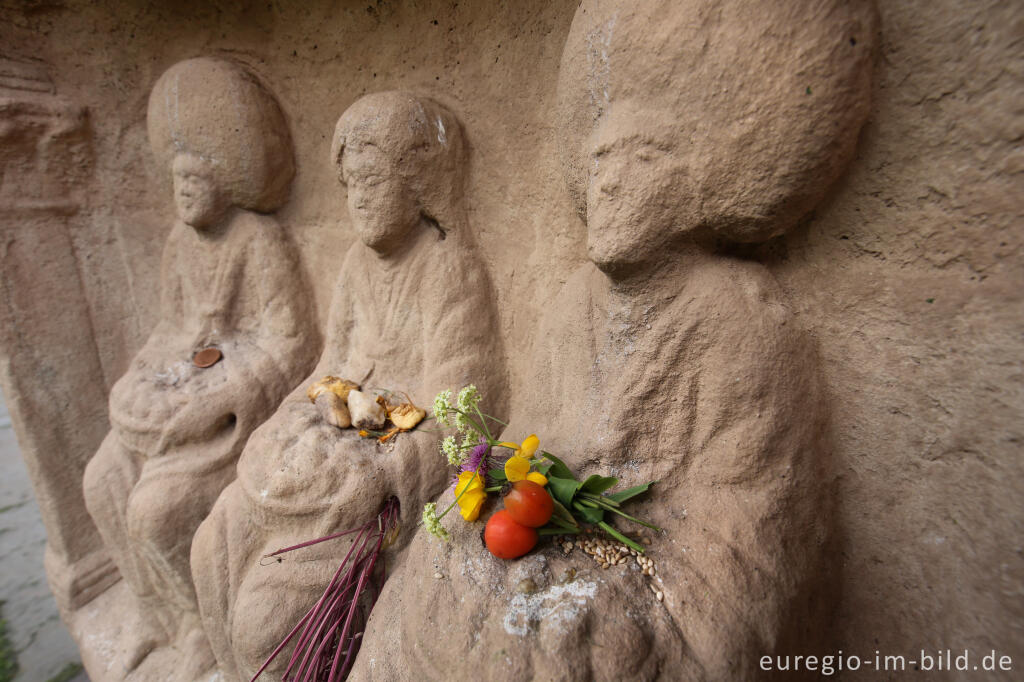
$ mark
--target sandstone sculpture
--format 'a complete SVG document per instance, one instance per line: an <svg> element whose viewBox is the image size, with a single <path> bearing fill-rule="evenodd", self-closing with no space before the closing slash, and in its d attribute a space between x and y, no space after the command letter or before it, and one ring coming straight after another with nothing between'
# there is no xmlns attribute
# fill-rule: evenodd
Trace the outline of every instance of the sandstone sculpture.
<svg viewBox="0 0 1024 682"><path fill-rule="evenodd" d="M77 265L74 235L84 231L83 209L88 206L94 175L93 131L87 110L58 95L41 59L0 57L0 227L0 378L47 531L45 562L49 586L63 612L78 608L117 581L117 573L86 511L80 485L85 465L106 432L104 371L96 343L83 278Z"/></svg>
<svg viewBox="0 0 1024 682"><path fill-rule="evenodd" d="M128 632L123 666L130 671L155 645L169 643L192 652L182 660L183 680L213 664L200 629L188 558L193 534L225 486L235 477L235 462L249 436L311 367L318 349L318 337L297 254L280 225L268 213L285 203L294 171L290 139L284 118L274 98L241 66L221 59L199 58L177 63L162 75L151 92L147 120L152 151L172 172L177 217L163 250L160 321L110 394L111 430L86 469L84 487L87 506L137 603L120 605L139 621Z"/></svg>
<svg viewBox="0 0 1024 682"><path fill-rule="evenodd" d="M495 679L761 679L758 656L778 651L812 650L824 632L831 523L825 405L814 348L800 331L780 289L763 265L733 255L732 243L761 241L788 230L820 200L852 156L859 128L867 117L875 14L871 3L803 1L774 4L706 0L636 3L585 0L577 12L563 55L559 87L562 154L571 194L586 225L588 263L571 277L543 322L532 382L532 400L504 433L514 440L536 431L546 447L589 473L612 471L628 485L656 478L652 500L636 513L666 529L650 547L659 569L653 578L621 567L601 572L551 549L509 564L484 553L467 523L448 524L454 538L446 545L419 532L402 569L387 584L369 625L353 679L469 679L486 669Z"/></svg>
<svg viewBox="0 0 1024 682"><path fill-rule="evenodd" d="M447 473L437 453L438 435L425 428L401 434L384 445L328 423L307 395L307 385L329 374L360 382L364 390L385 389L405 391L422 405L441 389L473 381L499 406L505 379L492 292L482 264L476 257L462 202L465 145L459 123L447 109L430 100L400 92L382 92L358 99L339 119L331 157L347 190L349 214L360 240L352 246L342 264L334 290L324 352L315 371L252 436L238 463L238 479L227 487L197 533L192 549L192 567L204 624L222 673L229 679L248 679L319 596L344 554L343 543L326 543L293 553L281 563L259 561L261 556L277 549L362 524L375 516L390 496L399 498L402 514L401 547L412 536L423 503L445 487ZM279 679L285 655L264 676Z"/></svg>

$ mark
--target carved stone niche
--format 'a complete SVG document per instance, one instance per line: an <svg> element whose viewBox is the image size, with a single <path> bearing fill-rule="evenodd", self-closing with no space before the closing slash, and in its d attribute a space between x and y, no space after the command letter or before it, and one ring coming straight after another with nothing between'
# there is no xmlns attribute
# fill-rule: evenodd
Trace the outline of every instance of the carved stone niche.
<svg viewBox="0 0 1024 682"><path fill-rule="evenodd" d="M476 527L454 520L448 545L420 531L376 604L351 680L471 679L485 670L498 679L617 679L762 680L758 659L768 653L815 650L828 631L831 515L826 408L814 347L798 328L779 287L763 265L725 255L728 243L761 241L788 230L819 201L852 157L859 129L867 117L876 17L872 2L801 0L783 3L666 0L640 3L583 0L564 49L559 85L562 155L569 189L586 227L588 262L572 276L542 322L528 402L520 405L504 437L545 434L542 446L576 464L579 474L613 473L627 486L656 479L650 501L635 510L665 530L650 544L657 571L585 569L554 547L512 563L482 553Z"/></svg>
<svg viewBox="0 0 1024 682"><path fill-rule="evenodd" d="M162 256L160 321L111 392L109 406L111 428L84 473L86 505L125 581L74 623L93 679L121 679L139 666L134 679L176 679L190 680L213 667L213 659L201 628L189 564L193 534L223 488L234 479L236 461L250 435L312 366L319 346L313 311L295 247L271 213L287 200L294 169L288 126L275 99L245 67L223 59L199 58L177 63L161 76L150 94L147 121L152 152L172 176L176 215ZM94 652L85 635L109 614L117 614L116 629L103 632L118 642L117 651Z"/></svg>
<svg viewBox="0 0 1024 682"><path fill-rule="evenodd" d="M78 608L115 582L118 576L85 509L80 483L87 460L102 439L106 422L104 379L72 234L79 224L93 170L92 135L86 110L57 95L44 63L31 59L0 58L0 217L0 379L46 529L45 565L49 584L64 615Z"/></svg>
<svg viewBox="0 0 1024 682"><path fill-rule="evenodd" d="M339 118L331 158L346 189L350 218L359 238L342 262L334 290L324 352L308 383L330 374L373 387L405 392L422 405L443 389L474 382L499 411L504 407L505 365L496 327L494 296L462 205L466 149L460 124L451 112L432 100L400 92L382 92L360 98ZM404 548L417 528L423 504L446 486L448 471L437 465L439 436L432 428L403 433L385 445L329 424L308 397L302 384L251 437L238 463L238 478L222 494L197 534L192 549L192 567L204 624L224 678L247 681L318 598L339 564L338 544L325 543L291 553L283 563L259 562L260 557L283 547L364 524L375 517L388 497L397 497L401 505L400 534L388 567L403 565ZM288 657L284 654L262 676L279 680Z"/></svg>

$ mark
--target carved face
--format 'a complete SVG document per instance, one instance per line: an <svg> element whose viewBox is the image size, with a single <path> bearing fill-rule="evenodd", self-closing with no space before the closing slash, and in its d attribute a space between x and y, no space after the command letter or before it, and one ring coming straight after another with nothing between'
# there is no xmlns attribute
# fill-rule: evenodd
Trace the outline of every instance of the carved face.
<svg viewBox="0 0 1024 682"><path fill-rule="evenodd" d="M420 209L418 201L393 159L383 153L374 143L357 141L346 146L342 159L342 177L348 188L348 208L356 231L363 243L381 253L386 253L396 248L420 221Z"/></svg>
<svg viewBox="0 0 1024 682"><path fill-rule="evenodd" d="M173 185L175 202L179 218L186 224L200 230L215 226L223 217L228 206L214 179L209 165L196 157L188 155L180 155L175 158L173 169Z"/></svg>
<svg viewBox="0 0 1024 682"><path fill-rule="evenodd" d="M637 114L630 107L622 106L615 113L606 115L586 143L588 170L586 193L588 257L604 271L618 270L650 261L671 241L693 225L695 198L689 186L686 160L682 158L668 126L661 124L652 113Z"/></svg>

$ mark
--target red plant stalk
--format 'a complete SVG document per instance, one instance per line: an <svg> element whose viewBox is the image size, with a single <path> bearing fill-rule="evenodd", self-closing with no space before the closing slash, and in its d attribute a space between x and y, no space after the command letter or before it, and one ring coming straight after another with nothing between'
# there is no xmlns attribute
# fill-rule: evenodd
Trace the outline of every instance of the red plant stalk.
<svg viewBox="0 0 1024 682"><path fill-rule="evenodd" d="M278 550L266 557L272 557L351 534L358 534L322 595L298 622L249 682L254 682L293 639L297 639L283 678L287 682L339 682L347 676L359 647L368 614L380 593L384 577L375 586L373 574L379 558L382 569L386 565L381 554L386 542L397 527L399 508L398 499L390 498L376 518L357 528L323 537ZM362 599L367 587L371 590L367 598Z"/></svg>

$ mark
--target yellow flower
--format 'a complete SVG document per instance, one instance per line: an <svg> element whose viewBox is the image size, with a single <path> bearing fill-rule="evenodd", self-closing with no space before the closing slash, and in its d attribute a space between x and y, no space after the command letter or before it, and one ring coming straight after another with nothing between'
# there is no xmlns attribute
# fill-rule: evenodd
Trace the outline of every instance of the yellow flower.
<svg viewBox="0 0 1024 682"><path fill-rule="evenodd" d="M531 434L520 444L508 442L503 442L499 443L500 446L516 450L512 455L522 457L529 459L533 457L539 446L539 439L535 434Z"/></svg>
<svg viewBox="0 0 1024 682"><path fill-rule="evenodd" d="M516 451L506 462L504 468L507 480L513 482L527 479L530 466L530 460L539 447L539 439L535 434L531 434L520 444L504 442L498 444Z"/></svg>
<svg viewBox="0 0 1024 682"><path fill-rule="evenodd" d="M530 468L530 462L528 458L517 456L512 456L505 462L504 469L506 477L509 482L516 482L526 479Z"/></svg>
<svg viewBox="0 0 1024 682"><path fill-rule="evenodd" d="M544 475L539 472L534 471L527 474L526 479L535 483L543 487L547 485L548 479Z"/></svg>
<svg viewBox="0 0 1024 682"><path fill-rule="evenodd" d="M486 494L482 477L471 471L461 473L456 484L455 493L462 517L468 522L475 521L479 516Z"/></svg>

